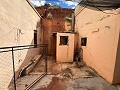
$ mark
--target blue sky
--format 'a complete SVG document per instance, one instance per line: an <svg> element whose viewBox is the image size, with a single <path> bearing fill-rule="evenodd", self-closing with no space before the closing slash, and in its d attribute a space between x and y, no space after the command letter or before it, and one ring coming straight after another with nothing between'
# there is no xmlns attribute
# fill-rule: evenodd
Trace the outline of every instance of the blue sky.
<svg viewBox="0 0 120 90"><path fill-rule="evenodd" d="M74 9L75 7L78 3L76 2L71 1L59 0L30 0L31 3L36 6L42 6L47 3L48 5L48 3L52 5L58 5L64 8L70 8Z"/></svg>

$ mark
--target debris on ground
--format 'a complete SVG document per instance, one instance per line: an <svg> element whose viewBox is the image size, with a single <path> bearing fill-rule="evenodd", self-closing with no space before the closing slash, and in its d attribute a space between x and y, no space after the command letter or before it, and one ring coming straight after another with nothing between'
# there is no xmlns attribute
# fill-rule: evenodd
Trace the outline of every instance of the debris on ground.
<svg viewBox="0 0 120 90"><path fill-rule="evenodd" d="M72 78L73 74L72 76L72 72L71 69L67 68L62 71L62 75L66 77Z"/></svg>
<svg viewBox="0 0 120 90"><path fill-rule="evenodd" d="M119 90L118 87L115 86L110 84L101 77L92 69L88 67L88 66L81 62L65 63L56 63L54 59L53 61L52 58L48 58L47 64L49 65L47 66L48 72L46 76L44 77L31 88L31 90ZM34 68L30 73L30 74L23 77L21 77L17 80L16 84L17 88L17 90L23 90L31 83L42 74L45 72L45 61L43 58L42 60L38 62ZM12 87L11 89L8 90L12 90Z"/></svg>
<svg viewBox="0 0 120 90"><path fill-rule="evenodd" d="M76 62L76 67L79 68L83 67L85 64L81 62Z"/></svg>

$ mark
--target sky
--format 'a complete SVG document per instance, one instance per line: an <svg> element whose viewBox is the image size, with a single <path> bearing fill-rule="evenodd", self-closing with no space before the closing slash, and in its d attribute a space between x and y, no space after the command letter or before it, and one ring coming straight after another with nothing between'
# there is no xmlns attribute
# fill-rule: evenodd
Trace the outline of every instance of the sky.
<svg viewBox="0 0 120 90"><path fill-rule="evenodd" d="M58 5L62 7L63 8L70 8L74 9L78 3L78 2L73 1L69 0L64 1L66 0L30 0L31 3L35 6L42 6L46 4L54 5ZM76 0L76 1L77 1L78 0Z"/></svg>

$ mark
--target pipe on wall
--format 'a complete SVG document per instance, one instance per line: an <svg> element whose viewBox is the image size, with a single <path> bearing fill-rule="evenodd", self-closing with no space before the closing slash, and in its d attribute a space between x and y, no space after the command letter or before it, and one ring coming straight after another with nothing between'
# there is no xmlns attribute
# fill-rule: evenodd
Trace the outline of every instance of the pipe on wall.
<svg viewBox="0 0 120 90"><path fill-rule="evenodd" d="M76 14L72 13L72 23L71 28L74 33L75 28L74 30L75 26L75 15Z"/></svg>

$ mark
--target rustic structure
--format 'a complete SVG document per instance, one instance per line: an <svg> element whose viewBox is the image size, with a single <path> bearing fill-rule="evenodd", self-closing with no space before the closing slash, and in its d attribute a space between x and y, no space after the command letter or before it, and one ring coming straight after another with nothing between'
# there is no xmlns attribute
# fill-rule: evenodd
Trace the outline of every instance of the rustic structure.
<svg viewBox="0 0 120 90"><path fill-rule="evenodd" d="M44 5L46 6L36 7L36 9L42 17L42 19L41 23L42 23L41 27L43 31L43 42L44 44L48 44L48 54L51 55L55 56L56 48L55 50L56 46L54 41L57 41L53 39L55 38L52 38L52 32L60 32L65 31L65 17L71 17L71 14L75 11L72 9L61 8L58 6L54 6Z"/></svg>
<svg viewBox="0 0 120 90"><path fill-rule="evenodd" d="M82 2L84 3L80 3L75 9L75 15L76 23L75 31L79 33L79 43L81 43L80 47L83 49L83 59L86 63L88 65L95 69L98 73L108 81L113 84L120 83L120 54L119 56L120 48L120 24L119 26L120 20L120 8L116 8L114 5L114 3L107 3L109 2L103 3L103 7L101 4L102 3Z"/></svg>

